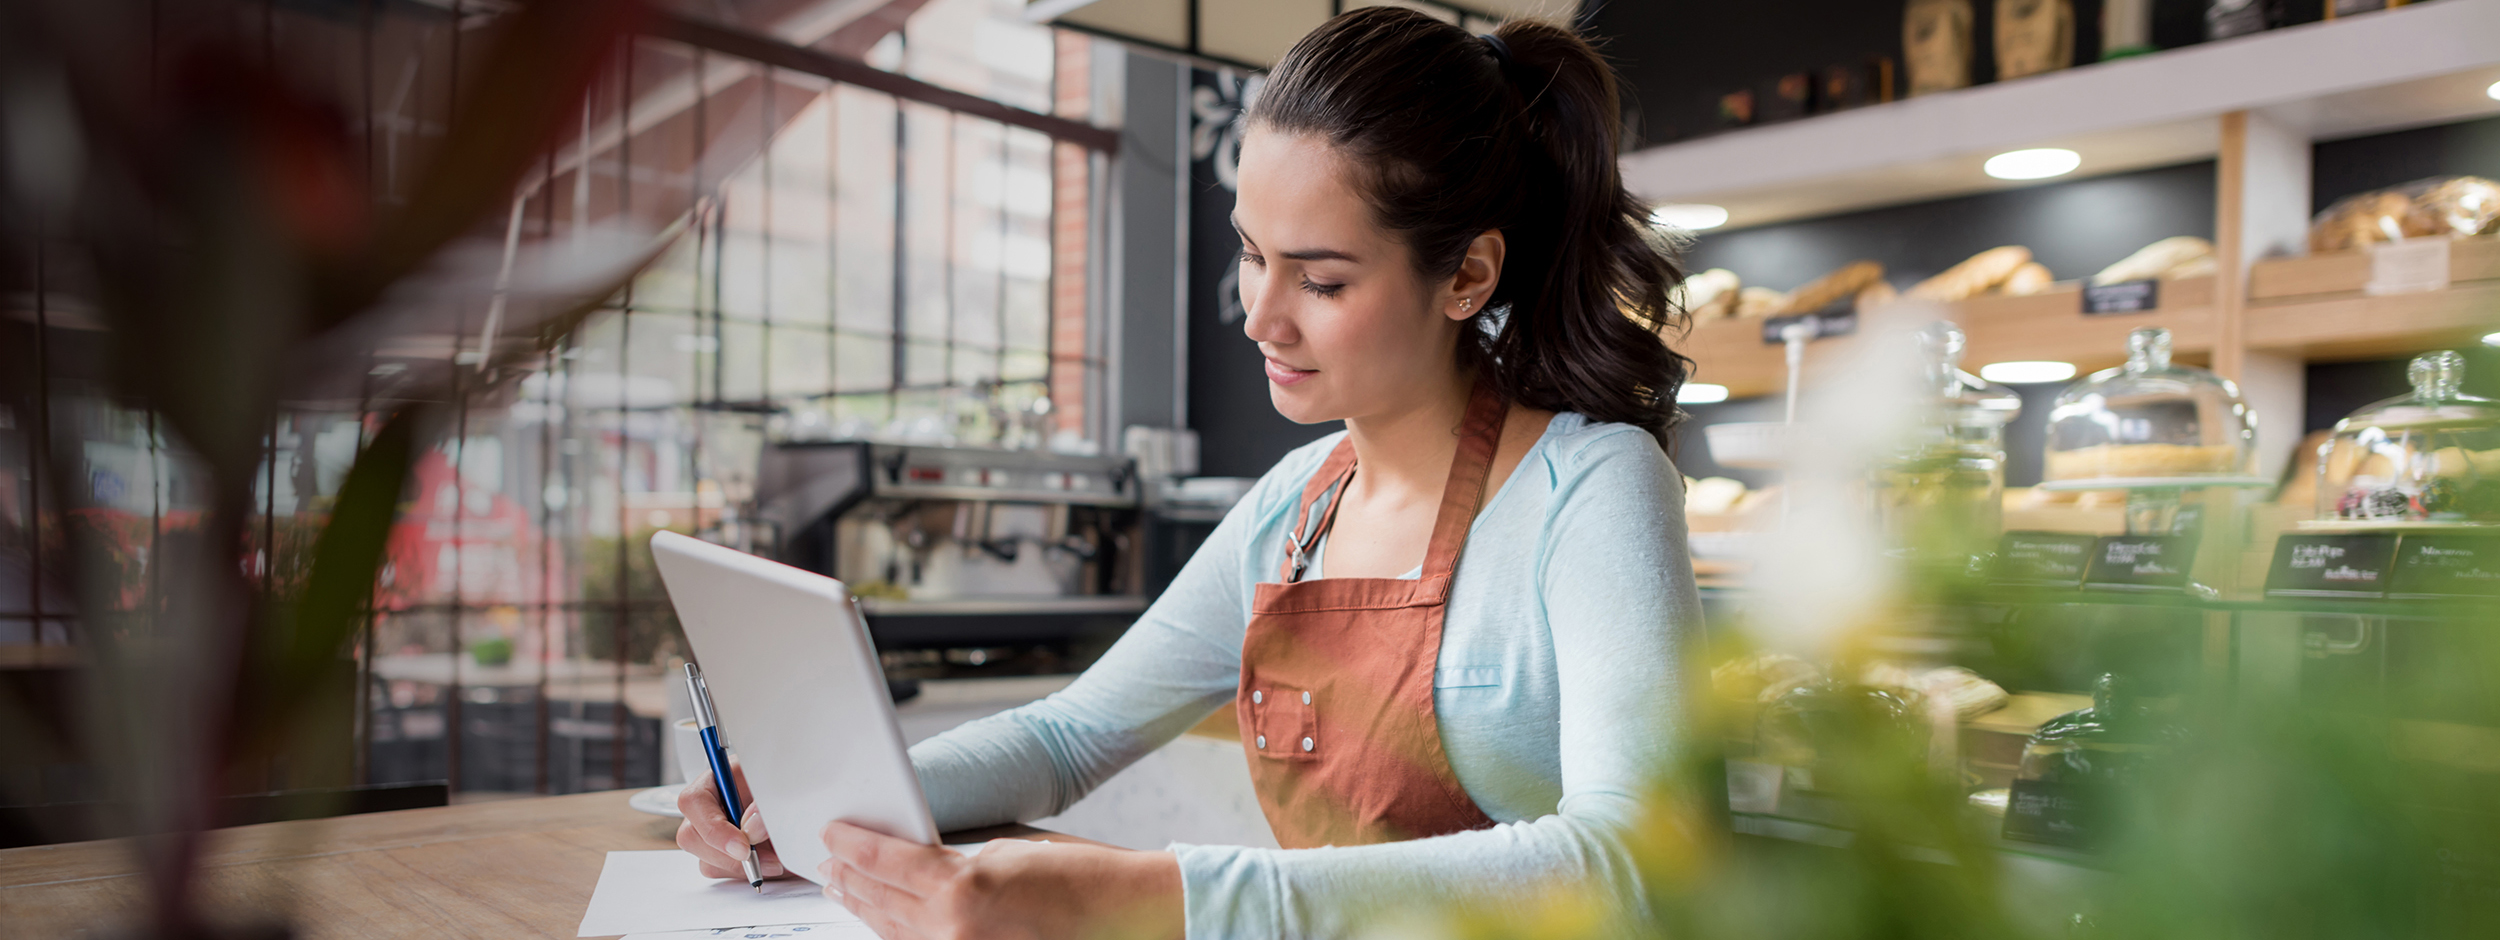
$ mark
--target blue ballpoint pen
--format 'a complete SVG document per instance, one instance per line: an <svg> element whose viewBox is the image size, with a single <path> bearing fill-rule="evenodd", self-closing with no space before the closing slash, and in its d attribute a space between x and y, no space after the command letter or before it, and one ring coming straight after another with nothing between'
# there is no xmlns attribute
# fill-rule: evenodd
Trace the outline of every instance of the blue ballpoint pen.
<svg viewBox="0 0 2500 940"><path fill-rule="evenodd" d="M697 666L689 661L684 667L688 689L696 715L700 735L723 807L733 826L742 824L742 808L719 729L716 713L708 691L708 687ZM751 846L742 861L744 873L752 886L760 893L762 877L756 853Z"/></svg>

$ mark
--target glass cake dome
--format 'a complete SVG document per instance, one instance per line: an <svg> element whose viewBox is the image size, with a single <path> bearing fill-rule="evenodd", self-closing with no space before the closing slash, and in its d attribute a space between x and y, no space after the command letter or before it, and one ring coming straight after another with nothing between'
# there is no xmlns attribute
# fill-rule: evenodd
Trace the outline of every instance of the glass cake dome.
<svg viewBox="0 0 2500 940"><path fill-rule="evenodd" d="M2051 412L2044 475L2050 485L2066 484L2063 488L2178 486L2247 481L2252 471L2255 421L2235 385L2207 370L2171 363L2171 332L2162 328L2142 328L2129 333L2127 364L2094 374L2066 389L2055 401Z"/></svg>
<svg viewBox="0 0 2500 940"><path fill-rule="evenodd" d="M2442 351L2416 357L2407 370L2413 393L2366 406L2338 423L2319 457L2318 519L2359 527L2394 524L2500 525L2500 402L2461 393L2465 362L2458 352Z"/></svg>
<svg viewBox="0 0 2500 940"><path fill-rule="evenodd" d="M1922 414L1909 439L1875 469L1872 490L1884 530L1895 547L1920 560L1961 565L1992 548L2001 532L2005 456L2002 431L2020 411L2021 398L2011 389L1982 380L1959 369L1966 345L1965 333L1950 321L1938 321L1916 333L1919 359L1918 390Z"/></svg>

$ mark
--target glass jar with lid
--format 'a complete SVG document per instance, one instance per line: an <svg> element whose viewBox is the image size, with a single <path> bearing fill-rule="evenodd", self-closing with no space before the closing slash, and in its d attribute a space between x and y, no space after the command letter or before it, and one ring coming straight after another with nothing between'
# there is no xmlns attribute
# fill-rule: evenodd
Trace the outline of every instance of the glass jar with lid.
<svg viewBox="0 0 2500 940"><path fill-rule="evenodd" d="M2165 328L2142 328L2129 333L2127 364L2096 373L2068 388L2055 401L2050 419L2045 478L2052 483L2089 482L2110 488L2149 485L2185 486L2250 478L2254 443L2254 419L2235 385L2209 371L2171 362L2171 333Z"/></svg>
<svg viewBox="0 0 2500 940"><path fill-rule="evenodd" d="M2011 389L1982 380L1959 369L1966 342L1965 334L1952 322L1938 321L1917 333L1920 360L1919 391L1923 417L1907 441L1875 470L1872 490L1887 538L1914 559L1958 566L1992 549L2002 529L2004 470L2003 428L2020 412L2021 400Z"/></svg>
<svg viewBox="0 0 2500 940"><path fill-rule="evenodd" d="M2413 392L2364 407L2338 423L2320 455L2317 514L2328 527L2500 526L2500 402L2461 393L2465 358L2454 351L2440 351L2416 357L2407 369Z"/></svg>

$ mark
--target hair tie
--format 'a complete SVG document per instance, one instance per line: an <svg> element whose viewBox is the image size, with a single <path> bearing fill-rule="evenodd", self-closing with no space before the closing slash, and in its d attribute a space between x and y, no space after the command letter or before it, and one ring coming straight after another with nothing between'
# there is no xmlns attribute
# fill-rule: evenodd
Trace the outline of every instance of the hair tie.
<svg viewBox="0 0 2500 940"><path fill-rule="evenodd" d="M1505 41L1495 34L1487 33L1478 36L1499 64L1508 65L1513 62L1511 52Z"/></svg>

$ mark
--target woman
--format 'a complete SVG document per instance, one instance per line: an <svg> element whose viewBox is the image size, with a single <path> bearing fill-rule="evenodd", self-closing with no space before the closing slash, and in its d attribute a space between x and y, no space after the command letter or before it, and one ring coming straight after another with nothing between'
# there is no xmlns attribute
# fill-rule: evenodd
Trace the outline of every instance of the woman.
<svg viewBox="0 0 2500 940"><path fill-rule="evenodd" d="M1682 722L1680 660L1700 621L1683 535L1680 479L1659 446L1687 362L1656 339L1678 272L1617 175L1615 82L1601 58L1566 29L1518 21L1481 38L1409 10L1375 6L1336 17L1290 49L1247 116L1236 216L1247 335L1260 344L1274 406L1298 423L1345 419L1348 429L1290 453L1234 508L1169 589L1101 661L1060 694L927 740L911 752L941 829L952 830L1047 817L1228 702L1236 709L1253 781L1282 850L1180 845L1157 851L1003 842L970 859L837 824L826 831L833 891L885 938L955 936L1013 928L1041 935L1333 936L1381 905L1526 896L1560 879L1596 884L1619 903L1638 898L1623 839ZM730 877L761 826L731 827L707 784L688 788L679 842L715 877Z"/></svg>

